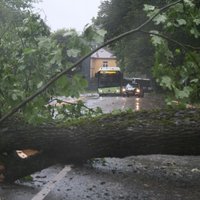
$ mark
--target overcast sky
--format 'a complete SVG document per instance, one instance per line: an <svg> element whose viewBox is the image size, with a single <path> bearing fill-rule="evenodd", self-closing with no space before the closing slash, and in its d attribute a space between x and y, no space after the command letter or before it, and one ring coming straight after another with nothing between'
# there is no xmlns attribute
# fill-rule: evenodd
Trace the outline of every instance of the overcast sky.
<svg viewBox="0 0 200 200"><path fill-rule="evenodd" d="M98 8L103 0L41 0L44 1L40 3L36 5L35 4L36 9L41 15L42 17L45 21L50 27L52 31L54 31L58 29L64 28L68 29L69 28L75 28L78 32L82 32L85 25L89 23L91 23L92 18L97 16Z"/></svg>

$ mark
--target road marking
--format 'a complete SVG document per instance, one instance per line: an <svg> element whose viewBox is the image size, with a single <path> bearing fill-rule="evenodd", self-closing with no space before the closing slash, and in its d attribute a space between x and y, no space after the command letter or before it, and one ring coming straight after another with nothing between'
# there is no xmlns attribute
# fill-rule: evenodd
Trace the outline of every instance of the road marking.
<svg viewBox="0 0 200 200"><path fill-rule="evenodd" d="M37 195L33 197L32 200L43 200L55 186L70 170L71 172L71 167L70 165L66 165L52 180L48 182L40 192L36 194Z"/></svg>

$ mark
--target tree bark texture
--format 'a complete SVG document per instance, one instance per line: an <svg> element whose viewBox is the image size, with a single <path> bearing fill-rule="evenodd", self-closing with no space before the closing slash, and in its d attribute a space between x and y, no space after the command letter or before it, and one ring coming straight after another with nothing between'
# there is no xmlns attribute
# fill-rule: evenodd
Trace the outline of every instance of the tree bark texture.
<svg viewBox="0 0 200 200"><path fill-rule="evenodd" d="M5 180L13 180L46 167L57 162L73 163L80 162L93 158L106 157L124 157L134 155L161 154L186 155L200 155L200 109L187 109L185 110L168 110L146 111L131 113L121 113L113 115L107 114L99 117L83 119L75 122L70 122L59 124L48 124L37 126L33 126L15 121L8 121L3 123L0 127L0 153L8 152L8 156L4 156L2 163L5 163L5 173L4 171ZM30 148L39 150L40 154L23 160L18 158L9 153L19 149L30 149ZM13 166L15 166L15 172L13 172Z"/></svg>

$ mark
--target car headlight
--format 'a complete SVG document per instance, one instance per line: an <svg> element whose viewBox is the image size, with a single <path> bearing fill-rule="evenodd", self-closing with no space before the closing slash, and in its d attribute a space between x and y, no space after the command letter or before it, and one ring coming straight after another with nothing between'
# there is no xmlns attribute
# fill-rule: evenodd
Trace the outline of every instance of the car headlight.
<svg viewBox="0 0 200 200"><path fill-rule="evenodd" d="M125 92L127 90L124 88L122 88L122 92Z"/></svg>
<svg viewBox="0 0 200 200"><path fill-rule="evenodd" d="M136 91L138 93L140 93L140 89L137 88Z"/></svg>

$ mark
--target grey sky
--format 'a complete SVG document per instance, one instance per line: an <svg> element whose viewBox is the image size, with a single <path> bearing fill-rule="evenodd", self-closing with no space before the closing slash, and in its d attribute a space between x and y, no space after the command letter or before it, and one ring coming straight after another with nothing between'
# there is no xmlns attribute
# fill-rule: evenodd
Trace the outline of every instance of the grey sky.
<svg viewBox="0 0 200 200"><path fill-rule="evenodd" d="M92 18L97 16L98 8L103 0L41 0L44 1L40 3L35 6L37 11L41 14L42 18L46 20L45 21L50 27L52 31L54 31L58 29L64 28L68 29L69 28L75 28L77 31L82 32L85 25L89 23L91 23Z"/></svg>

